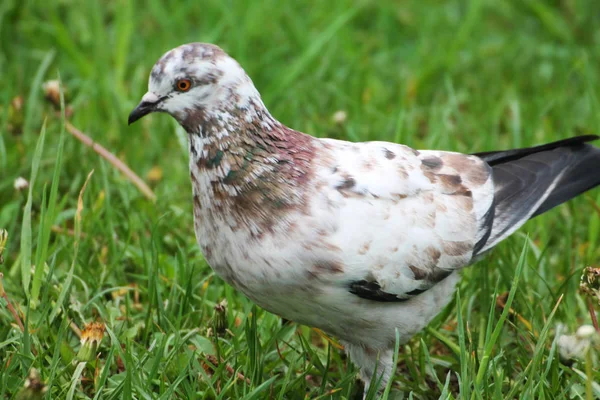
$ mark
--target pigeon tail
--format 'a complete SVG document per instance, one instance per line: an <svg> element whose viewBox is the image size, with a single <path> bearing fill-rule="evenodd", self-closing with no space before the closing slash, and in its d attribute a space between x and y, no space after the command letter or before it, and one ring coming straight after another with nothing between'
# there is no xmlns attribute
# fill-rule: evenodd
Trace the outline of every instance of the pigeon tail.
<svg viewBox="0 0 600 400"><path fill-rule="evenodd" d="M528 220L541 214L571 199L588 190L600 185L600 149L586 143L600 138L594 135L587 135L529 148L473 154L485 160L492 168L495 189L494 198L494 216L491 232L486 243L478 253L480 254L493 247L520 227Z"/></svg>

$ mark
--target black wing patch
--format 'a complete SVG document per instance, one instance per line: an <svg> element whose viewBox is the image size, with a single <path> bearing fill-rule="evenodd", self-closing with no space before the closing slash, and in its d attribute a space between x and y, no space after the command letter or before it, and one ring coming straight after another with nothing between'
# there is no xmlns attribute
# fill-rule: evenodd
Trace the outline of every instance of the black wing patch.
<svg viewBox="0 0 600 400"><path fill-rule="evenodd" d="M401 302L409 300L413 297L425 292L437 283L429 282L429 284L421 288L418 288L404 294L405 297L399 297L399 295L383 291L379 283L375 281L359 280L361 281L354 281L350 283L349 288L350 293L357 295L359 297L370 300L381 302ZM452 271L444 271L442 279L450 275Z"/></svg>
<svg viewBox="0 0 600 400"><path fill-rule="evenodd" d="M361 281L354 281L349 284L350 293L354 294L362 298L382 302L400 302L408 300L410 298L401 298L394 294L382 291L381 287L377 281L359 280Z"/></svg>
<svg viewBox="0 0 600 400"><path fill-rule="evenodd" d="M396 294L383 291L380 284L374 280L360 280L350 282L349 287L350 293L365 299L381 302L401 302L406 301L425 292L452 274L453 270L447 270L435 267L433 270L424 270L411 267L411 269L415 275L415 280L420 281L420 287L405 293Z"/></svg>

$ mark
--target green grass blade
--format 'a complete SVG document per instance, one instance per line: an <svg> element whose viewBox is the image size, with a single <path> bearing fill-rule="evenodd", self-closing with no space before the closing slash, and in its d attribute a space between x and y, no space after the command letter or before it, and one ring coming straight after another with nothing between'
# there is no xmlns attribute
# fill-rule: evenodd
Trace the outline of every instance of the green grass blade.
<svg viewBox="0 0 600 400"><path fill-rule="evenodd" d="M114 346L111 346L101 373L100 378L97 385L95 389L96 393L95 392L94 400L99 399L106 384L109 374L111 371L110 367L113 359L114 358L115 348Z"/></svg>
<svg viewBox="0 0 600 400"><path fill-rule="evenodd" d="M393 359L393 367L391 372L389 381L387 383L383 394L383 398L388 398L391 390L397 368L398 360L400 345L400 334L397 328L395 331L395 343Z"/></svg>
<svg viewBox="0 0 600 400"><path fill-rule="evenodd" d="M64 91L60 82L59 87L61 110L61 128L58 145L56 151L56 157L49 199L45 216L42 220L41 229L41 239L38 243L36 261L36 265L43 266L46 261L46 257L49 245L51 228L56 217L56 208L61 169L62 167L63 152L65 137L65 126L66 122L64 96ZM33 278L31 292L31 299L34 305L37 303L40 291L44 268L36 268ZM58 79L61 82L59 74Z"/></svg>
<svg viewBox="0 0 600 400"><path fill-rule="evenodd" d="M39 138L34 152L27 200L24 211L23 218L21 236L21 275L23 288L27 296L30 297L29 286L31 278L31 269L32 265L31 261L32 253L32 230L31 219L33 196L33 191L40 164L43 151L46 132L46 123L44 122L41 129Z"/></svg>
<svg viewBox="0 0 600 400"><path fill-rule="evenodd" d="M51 63L54 58L55 51L53 50L47 52L39 66L31 84L28 95L27 106L27 110L23 127L24 134L29 137L33 134L32 130L33 120L35 113L36 104L38 100L38 94L42 87L42 82Z"/></svg>
<svg viewBox="0 0 600 400"><path fill-rule="evenodd" d="M475 381L475 394L482 385L484 378L487 372L488 366L493 349L501 332L511 307L513 301L517 291L519 280L525 264L528 245L528 239L527 239L522 249L513 280L507 301L502 313L489 341L485 345L484 351L477 374ZM474 399L474 395L470 397Z"/></svg>
<svg viewBox="0 0 600 400"><path fill-rule="evenodd" d="M274 376L259 385L246 396L243 398L246 400L262 399L264 396L263 392L265 392L278 377Z"/></svg>
<svg viewBox="0 0 600 400"><path fill-rule="evenodd" d="M461 351L460 346L457 346L452 340L452 339L443 334L439 331L435 329L430 326L429 325L426 329L427 332L448 347L453 353L456 357L460 357Z"/></svg>
<svg viewBox="0 0 600 400"><path fill-rule="evenodd" d="M72 263L66 279L57 301L49 317L50 323L54 320L60 310L72 283L76 263L79 249L79 245L81 238L81 230L82 218L81 214L83 210L83 195L94 171L93 169L88 175L83 185L79 194L77 210L75 221L75 235L73 257Z"/></svg>
<svg viewBox="0 0 600 400"><path fill-rule="evenodd" d="M80 378L85 367L87 363L85 362L79 362L71 378L71 384L68 392L66 398L66 400L73 400L75 395L75 391L77 386L80 382Z"/></svg>
<svg viewBox="0 0 600 400"><path fill-rule="evenodd" d="M462 301L459 289L456 294L457 319L460 361L461 370L460 377L460 390L462 398L469 398L469 394L471 393L471 375L469 374L470 368L470 356L467 347L465 329L465 323L462 312Z"/></svg>
<svg viewBox="0 0 600 400"><path fill-rule="evenodd" d="M66 331L70 321L66 318L64 318L60 326L58 333L50 366L50 376L47 382L49 388L52 388L54 385L54 381L58 371L59 366L60 354L60 348L63 342ZM53 391L49 389L45 397L46 399L50 399Z"/></svg>

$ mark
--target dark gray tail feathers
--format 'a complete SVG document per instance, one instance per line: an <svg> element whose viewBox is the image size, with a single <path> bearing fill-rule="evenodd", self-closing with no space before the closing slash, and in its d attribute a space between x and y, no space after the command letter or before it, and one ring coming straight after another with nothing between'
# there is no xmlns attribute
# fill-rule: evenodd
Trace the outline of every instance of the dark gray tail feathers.
<svg viewBox="0 0 600 400"><path fill-rule="evenodd" d="M600 137L589 135L564 140L540 146L530 148L473 154L488 162L492 167L495 189L493 226L487 242L479 253L490 249L521 226L528 220L557 206L600 184L600 149L586 143Z"/></svg>

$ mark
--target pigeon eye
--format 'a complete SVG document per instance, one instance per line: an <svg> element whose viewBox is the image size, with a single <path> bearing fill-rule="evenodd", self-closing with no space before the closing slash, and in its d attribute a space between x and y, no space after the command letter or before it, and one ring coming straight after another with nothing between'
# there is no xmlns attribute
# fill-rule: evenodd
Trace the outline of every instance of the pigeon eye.
<svg viewBox="0 0 600 400"><path fill-rule="evenodd" d="M175 86L177 90L181 92L185 92L189 90L191 86L191 81L188 79L181 79L177 81Z"/></svg>

